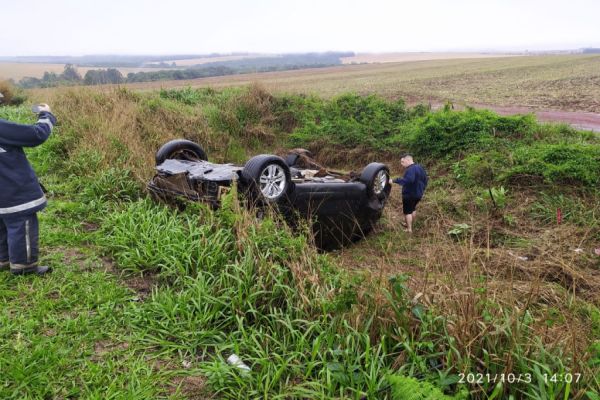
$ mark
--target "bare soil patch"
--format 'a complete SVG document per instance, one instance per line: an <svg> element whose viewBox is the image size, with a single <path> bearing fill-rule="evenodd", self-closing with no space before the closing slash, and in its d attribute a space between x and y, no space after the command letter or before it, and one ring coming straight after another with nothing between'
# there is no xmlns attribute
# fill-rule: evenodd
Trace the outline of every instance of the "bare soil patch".
<svg viewBox="0 0 600 400"><path fill-rule="evenodd" d="M189 399L197 399L197 400L214 398L206 386L206 378L198 375L194 375L192 376L178 376L173 378L171 382L172 385L169 389L170 394L175 394L179 388L179 393Z"/></svg>
<svg viewBox="0 0 600 400"><path fill-rule="evenodd" d="M105 257L101 259L105 269L109 273L118 276L122 283L138 295L138 300L142 301L152 293L152 288L158 285L158 280L156 275L147 272L139 275L124 275L123 271L117 269L112 259Z"/></svg>
<svg viewBox="0 0 600 400"><path fill-rule="evenodd" d="M128 342L115 343L109 340L102 340L95 343L94 348L94 353L92 356L92 361L98 361L108 354L116 351L120 351L127 350L130 346Z"/></svg>

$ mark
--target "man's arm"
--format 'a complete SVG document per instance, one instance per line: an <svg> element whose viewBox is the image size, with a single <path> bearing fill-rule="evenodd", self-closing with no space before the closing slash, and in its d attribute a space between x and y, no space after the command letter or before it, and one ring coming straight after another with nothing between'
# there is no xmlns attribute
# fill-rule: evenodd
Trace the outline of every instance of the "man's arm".
<svg viewBox="0 0 600 400"><path fill-rule="evenodd" d="M33 147L41 144L47 140L56 121L54 115L46 111L44 111L39 114L37 123L30 125L19 124L4 120L0 120L0 145L5 145L23 147Z"/></svg>
<svg viewBox="0 0 600 400"><path fill-rule="evenodd" d="M414 182L416 177L413 168L408 168L410 169L407 169L403 178L396 178L393 182L403 186Z"/></svg>

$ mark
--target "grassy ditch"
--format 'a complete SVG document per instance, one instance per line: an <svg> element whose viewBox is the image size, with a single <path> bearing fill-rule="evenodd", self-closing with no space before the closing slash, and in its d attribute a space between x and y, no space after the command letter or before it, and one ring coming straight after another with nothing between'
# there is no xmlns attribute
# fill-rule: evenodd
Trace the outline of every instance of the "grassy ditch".
<svg viewBox="0 0 600 400"><path fill-rule="evenodd" d="M536 124L530 117L499 117L487 112L443 110L433 113L424 107L406 108L403 103L348 95L327 102L314 97L273 96L256 86L250 89L165 91L143 94L120 90L108 92L56 91L52 103L62 123L47 144L28 153L49 192L50 206L41 216L43 259L58 267L48 279L1 277L0 291L7 300L2 310L0 368L9 372L0 388L2 398L78 397L103 398L403 398L403 392L430 398L591 398L598 390L600 318L596 281L599 261L591 255L569 259L572 249L542 249L533 232L516 229L516 220L536 231L579 236L586 248L600 241L594 167L600 165L597 139L582 132ZM423 209L427 216L418 228L424 233L410 238L397 229L394 197L378 231L363 242L338 254L317 254L308 235L291 232L275 215L260 221L239 205L233 193L217 213L197 205L181 213L146 200L142 187L152 170L154 150L175 136L202 142L213 161L242 161L251 154L300 145L312 149L326 162L353 168L371 156L392 160L407 149L424 158L434 178ZM524 249L537 248L536 261L523 267L503 253ZM26 108L0 108L0 117L31 122ZM554 229L552 220L557 204L573 213L565 216L564 232ZM235 353L252 369L249 373L229 365L225 360ZM535 176L536 191L521 184L524 176ZM565 382L551 376L577 373L577 382ZM502 381L502 374L520 377L519 382ZM361 156L345 161L340 150ZM448 230L461 222L467 225L448 236ZM494 192L494 203L485 195Z"/></svg>

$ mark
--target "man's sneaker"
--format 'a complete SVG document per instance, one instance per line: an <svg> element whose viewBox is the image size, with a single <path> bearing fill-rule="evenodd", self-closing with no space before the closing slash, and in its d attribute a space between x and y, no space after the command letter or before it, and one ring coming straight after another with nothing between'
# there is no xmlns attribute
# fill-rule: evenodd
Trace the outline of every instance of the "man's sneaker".
<svg viewBox="0 0 600 400"><path fill-rule="evenodd" d="M0 262L0 271L8 271L10 268L10 262L8 261L4 262Z"/></svg>
<svg viewBox="0 0 600 400"><path fill-rule="evenodd" d="M39 266L35 265L33 266L11 265L10 272L14 275L25 275L32 274L43 275L52 272L52 268L48 266Z"/></svg>

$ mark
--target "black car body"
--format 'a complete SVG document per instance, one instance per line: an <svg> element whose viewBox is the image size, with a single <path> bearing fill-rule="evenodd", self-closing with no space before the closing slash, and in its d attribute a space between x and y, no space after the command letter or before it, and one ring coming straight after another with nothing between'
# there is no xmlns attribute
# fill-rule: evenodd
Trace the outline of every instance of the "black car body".
<svg viewBox="0 0 600 400"><path fill-rule="evenodd" d="M314 161L308 151L300 149L293 150L285 159L274 155L260 155L253 157L242 167L231 164L218 164L207 161L206 153L198 144L185 140L174 140L161 147L156 155L156 173L148 185L148 189L156 198L167 201L182 199L204 202L219 207L221 196L235 183L250 204L260 207L275 206L293 226L298 222L297 217L307 218L314 222L313 227L317 246L325 249L334 248L361 237L369 231L381 216L390 192L389 171L386 165L379 163L372 163L366 166L360 174L352 173L346 174L325 169Z"/></svg>

